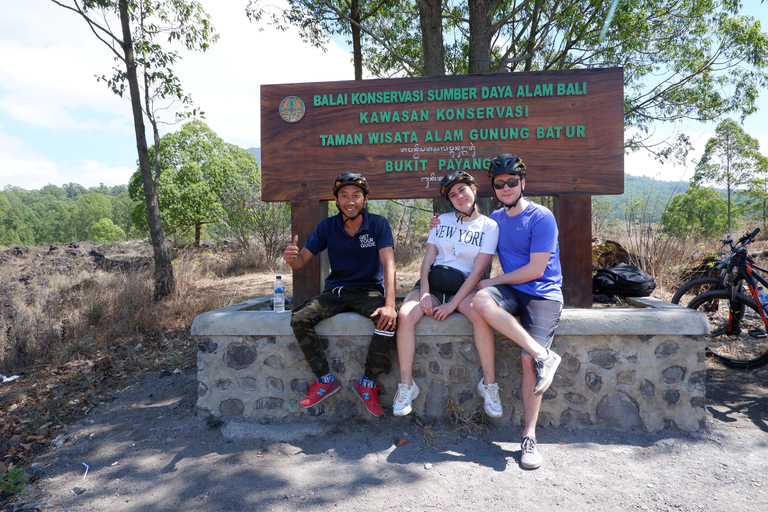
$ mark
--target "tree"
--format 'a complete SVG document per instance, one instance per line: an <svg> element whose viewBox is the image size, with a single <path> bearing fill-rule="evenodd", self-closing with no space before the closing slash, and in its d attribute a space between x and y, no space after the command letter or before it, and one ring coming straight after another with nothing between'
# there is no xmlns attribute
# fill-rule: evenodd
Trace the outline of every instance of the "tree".
<svg viewBox="0 0 768 512"><path fill-rule="evenodd" d="M709 139L707 143L703 154L696 167L692 182L717 184L725 187L727 194L727 229L731 232L731 222L732 194L736 188L747 183L755 172L760 158L758 141L746 133L740 125L731 119L725 119L716 128L715 137Z"/></svg>
<svg viewBox="0 0 768 512"><path fill-rule="evenodd" d="M260 201L261 183L257 160L252 153L222 140L202 121L191 121L182 126L181 130L164 136L160 142L161 159L165 165L159 187L159 203L163 215L164 229L178 237L185 236L194 236L195 243L199 244L205 226L214 223L223 226L227 236L234 236L246 250L255 234L263 243L268 257L274 260L286 241L284 235L274 233L280 229L288 231L290 224L285 203L268 204ZM140 190L140 174L138 170L131 179L130 191L135 201ZM143 205L140 201L134 210L133 216L135 220L143 216ZM151 156L157 150L154 146L150 151Z"/></svg>
<svg viewBox="0 0 768 512"><path fill-rule="evenodd" d="M106 244L125 240L125 234L122 229L113 223L111 219L103 218L93 224L90 229L91 235L90 240L100 243Z"/></svg>
<svg viewBox="0 0 768 512"><path fill-rule="evenodd" d="M608 219L612 212L611 204L607 199L597 196L593 196L591 200L592 220L592 233L600 233L606 225Z"/></svg>
<svg viewBox="0 0 768 512"><path fill-rule="evenodd" d="M74 207L73 203L57 200L53 200L45 204L43 210L40 214L40 228L36 235L38 242L59 243L71 241L77 239L73 223L71 219L71 214Z"/></svg>
<svg viewBox="0 0 768 512"><path fill-rule="evenodd" d="M759 217L764 227L768 221L768 157L760 155L756 171L752 178L748 181L748 189L742 192L746 199L746 208L751 212Z"/></svg>
<svg viewBox="0 0 768 512"><path fill-rule="evenodd" d="M91 240L91 234L92 226L98 221L103 218L111 218L112 206L107 196L93 192L86 195L79 197L71 213L71 220L75 236L77 240Z"/></svg>
<svg viewBox="0 0 768 512"><path fill-rule="evenodd" d="M110 199L112 206L112 219L115 225L119 226L123 232L125 237L129 234L132 228L131 213L133 206L133 201L131 200L127 185L122 185L113 187Z"/></svg>
<svg viewBox="0 0 768 512"><path fill-rule="evenodd" d="M160 146L157 112L159 102L176 101L184 109L180 115L196 115L196 110L189 111L192 99L183 92L180 82L171 67L180 57L178 52L166 49L160 43L161 38L166 37L169 44L177 43L189 50L205 51L218 37L200 3L189 0L84 0L80 3L50 0L56 4L80 15L97 38L109 48L118 63L111 77L100 77L114 93L122 97L127 89L131 102L138 157L145 197L148 223L154 252L155 268L155 284L154 299L158 301L172 294L175 286L169 250L163 234L157 191L162 166L157 152L153 168L150 162L145 132L145 117L150 123L156 146ZM119 21L119 29L110 26Z"/></svg>
<svg viewBox="0 0 768 512"><path fill-rule="evenodd" d="M417 10L412 2L394 1L359 23L367 46L363 48L366 68L375 76L428 76L441 67L453 74L570 69L621 66L625 77L625 123L630 132L625 144L629 149L646 148L661 158L684 157L690 145L686 137L681 134L659 145L651 145L648 138L656 123L690 120L709 121L729 114L744 117L756 111L755 100L768 83L768 37L754 18L739 15L740 5L732 0L633 0L619 2L605 38L598 38L612 3L589 0L448 0L442 3L431 0L418 0ZM325 10L352 24L353 20L332 0L292 0L289 5L301 4L310 12ZM300 20L312 27L315 44L321 44L325 27L309 16ZM447 41L445 52L431 53L426 50L442 39ZM422 22L428 13L435 14L439 11L443 24ZM258 11L259 0L250 0L250 12Z"/></svg>
<svg viewBox="0 0 768 512"><path fill-rule="evenodd" d="M684 193L674 197L662 216L662 223L664 231L677 238L684 239L691 237L698 239L720 236L725 232L726 228L730 229L727 225L727 217L724 212L726 201L718 191L708 188L692 185Z"/></svg>

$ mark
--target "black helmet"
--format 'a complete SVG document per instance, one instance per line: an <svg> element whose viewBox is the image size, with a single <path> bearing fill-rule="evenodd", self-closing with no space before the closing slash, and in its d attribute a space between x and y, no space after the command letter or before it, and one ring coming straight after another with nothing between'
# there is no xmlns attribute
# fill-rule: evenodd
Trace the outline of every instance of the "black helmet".
<svg viewBox="0 0 768 512"><path fill-rule="evenodd" d="M360 173L352 172L346 172L339 175L334 182L333 191L334 196L337 196L339 189L346 185L355 185L362 189L365 195L367 196L369 192L369 187L366 179Z"/></svg>
<svg viewBox="0 0 768 512"><path fill-rule="evenodd" d="M522 178L525 178L526 171L526 167L522 160L516 154L501 154L494 158L491 162L488 169L488 177L493 180L495 176L503 174L514 174L518 175Z"/></svg>
<svg viewBox="0 0 768 512"><path fill-rule="evenodd" d="M449 173L442 178L440 185L440 192L444 199L448 200L448 194L453 185L460 182L476 184L476 180L467 172L461 170L457 170Z"/></svg>

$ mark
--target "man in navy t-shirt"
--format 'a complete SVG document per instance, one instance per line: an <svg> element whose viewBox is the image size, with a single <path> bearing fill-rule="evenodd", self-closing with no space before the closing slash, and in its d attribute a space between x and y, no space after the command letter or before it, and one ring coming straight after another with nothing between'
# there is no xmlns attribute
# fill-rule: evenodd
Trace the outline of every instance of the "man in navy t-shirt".
<svg viewBox="0 0 768 512"><path fill-rule="evenodd" d="M374 380L389 364L389 345L396 329L394 240L387 220L381 216L368 213L365 209L369 190L367 181L360 173L346 172L336 178L333 189L339 214L322 220L314 229L302 249L298 248L298 236L294 236L292 243L284 252L284 259L295 271L302 268L315 256L327 248L331 271L325 281L325 290L292 311L291 325L306 359L317 378L310 386L300 405L305 408L313 406L339 390L341 385L332 374L315 326L324 319L346 311L352 311L372 319L375 327L367 355L364 376L352 387L373 416L383 416L378 396L379 389Z"/></svg>

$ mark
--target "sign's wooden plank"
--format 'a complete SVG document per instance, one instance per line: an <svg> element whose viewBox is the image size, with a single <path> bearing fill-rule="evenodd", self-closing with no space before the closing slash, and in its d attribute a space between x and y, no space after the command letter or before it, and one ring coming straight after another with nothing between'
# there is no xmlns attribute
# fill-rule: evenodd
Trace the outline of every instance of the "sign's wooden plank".
<svg viewBox="0 0 768 512"><path fill-rule="evenodd" d="M489 160L502 152L518 153L528 166L527 195L604 194L623 194L623 69L610 69L543 72L272 85L261 86L262 158L263 199L271 201L331 200L333 179L341 172L352 170L363 173L371 184L371 199L436 197L440 178L452 169L465 169L479 179L480 195L492 196L489 182L483 179ZM303 102L303 117L295 123L283 119L297 113Z"/></svg>

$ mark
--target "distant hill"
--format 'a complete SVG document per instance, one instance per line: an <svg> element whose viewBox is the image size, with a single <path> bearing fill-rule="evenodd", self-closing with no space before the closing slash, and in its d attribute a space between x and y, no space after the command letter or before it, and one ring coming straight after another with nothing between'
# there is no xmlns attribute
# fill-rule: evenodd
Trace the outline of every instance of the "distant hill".
<svg viewBox="0 0 768 512"><path fill-rule="evenodd" d="M689 187L689 181L662 181L649 177L625 174L624 181L624 195L612 195L598 196L610 202L612 213L610 217L625 221L628 205L636 205L634 218L646 222L659 222L663 212L674 196L684 193Z"/></svg>
<svg viewBox="0 0 768 512"><path fill-rule="evenodd" d="M261 169L261 149L252 147L247 150L255 155L258 163L259 169Z"/></svg>

